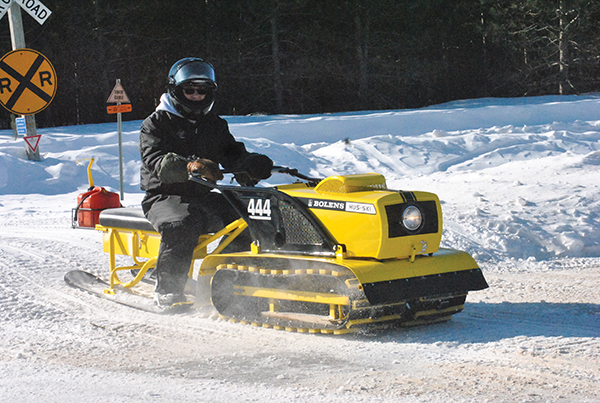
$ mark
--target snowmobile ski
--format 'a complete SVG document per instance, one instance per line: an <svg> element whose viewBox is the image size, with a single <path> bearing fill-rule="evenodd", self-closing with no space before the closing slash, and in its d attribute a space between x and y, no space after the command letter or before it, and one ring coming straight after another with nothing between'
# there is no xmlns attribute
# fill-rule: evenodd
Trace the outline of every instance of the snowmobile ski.
<svg viewBox="0 0 600 403"><path fill-rule="evenodd" d="M115 288L110 292L106 292L109 288L109 284L103 280L92 274L81 270L73 270L65 274L64 279L66 283L72 287L86 291L92 294L130 307L157 314L168 314L183 313L188 311L192 308L193 302L177 303L168 308L162 308L156 305L152 299L135 293L125 288Z"/></svg>

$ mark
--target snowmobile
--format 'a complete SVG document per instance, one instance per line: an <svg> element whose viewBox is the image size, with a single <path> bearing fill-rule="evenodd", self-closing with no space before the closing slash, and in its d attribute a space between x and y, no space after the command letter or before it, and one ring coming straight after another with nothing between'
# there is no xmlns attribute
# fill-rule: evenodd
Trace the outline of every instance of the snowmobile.
<svg viewBox="0 0 600 403"><path fill-rule="evenodd" d="M193 257L201 262L196 273L192 262L189 277L195 280L198 291L195 306L202 305L202 295L210 295L209 301L221 317L237 322L297 332L336 334L354 332L367 327L428 324L447 320L464 309L467 292L485 289L488 285L474 259L466 252L440 247L442 232L442 213L440 201L435 194L421 191L400 191L388 189L384 176L374 173L330 176L324 179L308 177L291 168L275 167L273 172L294 176L295 183L268 187L258 187L216 184L194 175L188 179L220 192L242 217L216 233L201 235ZM90 273L79 271L68 272L64 278L69 284L138 308L153 310L151 298L136 291L146 281L155 264L161 237L138 208L110 208L102 211L95 229L103 233L103 248L109 254L110 271L107 283ZM247 252L223 253L223 249L247 227L254 241ZM134 264L130 266L116 266L117 255L131 256ZM122 279L124 270L130 273L128 281ZM213 251L206 248L216 244Z"/></svg>

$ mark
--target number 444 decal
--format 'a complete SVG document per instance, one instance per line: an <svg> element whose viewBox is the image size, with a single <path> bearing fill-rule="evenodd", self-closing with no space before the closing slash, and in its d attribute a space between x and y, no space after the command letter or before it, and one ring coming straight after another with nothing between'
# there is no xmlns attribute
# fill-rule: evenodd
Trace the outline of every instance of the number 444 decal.
<svg viewBox="0 0 600 403"><path fill-rule="evenodd" d="M250 219L261 220L271 220L271 203L270 199L257 199L251 198L248 203L247 210Z"/></svg>

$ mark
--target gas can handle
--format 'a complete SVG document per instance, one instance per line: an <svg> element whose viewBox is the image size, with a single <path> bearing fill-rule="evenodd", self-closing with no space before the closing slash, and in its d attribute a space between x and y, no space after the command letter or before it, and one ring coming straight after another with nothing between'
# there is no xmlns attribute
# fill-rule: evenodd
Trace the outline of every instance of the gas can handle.
<svg viewBox="0 0 600 403"><path fill-rule="evenodd" d="M87 158L76 160L76 164L80 166L79 162L88 160L90 161L87 168L89 186L88 190L92 190L94 188L94 184L91 169L92 165L95 160L92 156L91 158Z"/></svg>

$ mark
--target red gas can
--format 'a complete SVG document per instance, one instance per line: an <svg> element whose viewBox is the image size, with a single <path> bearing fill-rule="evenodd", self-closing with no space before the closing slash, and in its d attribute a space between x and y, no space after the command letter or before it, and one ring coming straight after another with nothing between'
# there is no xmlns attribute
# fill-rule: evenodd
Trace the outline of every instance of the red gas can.
<svg viewBox="0 0 600 403"><path fill-rule="evenodd" d="M96 186L87 192L79 194L77 198L77 207L75 210L76 219L78 227L94 227L98 223L100 212L105 209L122 207L120 201L119 194L107 191L104 187L98 187Z"/></svg>

